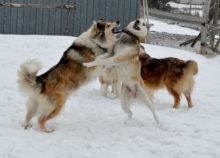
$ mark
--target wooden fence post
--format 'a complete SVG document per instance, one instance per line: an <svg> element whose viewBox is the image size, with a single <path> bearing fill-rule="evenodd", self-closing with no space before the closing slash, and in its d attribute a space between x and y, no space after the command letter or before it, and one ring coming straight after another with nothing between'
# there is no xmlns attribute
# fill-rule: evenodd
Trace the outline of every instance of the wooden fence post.
<svg viewBox="0 0 220 158"><path fill-rule="evenodd" d="M189 4L190 3L189 15L191 15L192 5L192 0L190 0Z"/></svg>
<svg viewBox="0 0 220 158"><path fill-rule="evenodd" d="M215 0L215 6L212 7L214 7L214 11L213 26L216 27L217 27L217 23L219 12L219 0ZM213 51L214 49L214 45L215 37L216 33L217 33L215 29L213 30L211 30L210 44L212 48Z"/></svg>
<svg viewBox="0 0 220 158"><path fill-rule="evenodd" d="M146 6L145 11L146 11L147 25L148 23L147 32L146 43L150 44L150 25L149 20L148 7L148 0L145 1Z"/></svg>
<svg viewBox="0 0 220 158"><path fill-rule="evenodd" d="M149 25L149 21L148 6L148 1L146 0L139 0L141 1L140 6L140 14L139 18L142 18L146 20L148 25L151 26ZM150 27L147 27L147 34L146 38L141 42L148 43L149 45L150 41Z"/></svg>
<svg viewBox="0 0 220 158"><path fill-rule="evenodd" d="M203 17L202 21L201 34L201 54L206 54L206 48L205 48L207 36L207 26L206 26L208 19L208 15L209 11L210 1L205 0L207 1L204 2L203 11Z"/></svg>

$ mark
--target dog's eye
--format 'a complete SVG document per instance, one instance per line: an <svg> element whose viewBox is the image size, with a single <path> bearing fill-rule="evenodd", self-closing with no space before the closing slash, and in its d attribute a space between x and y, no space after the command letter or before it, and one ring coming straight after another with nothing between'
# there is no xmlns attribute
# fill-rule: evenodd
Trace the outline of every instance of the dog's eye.
<svg viewBox="0 0 220 158"><path fill-rule="evenodd" d="M144 26L146 26L144 22L143 25Z"/></svg>
<svg viewBox="0 0 220 158"><path fill-rule="evenodd" d="M107 28L111 26L109 25L107 25Z"/></svg>

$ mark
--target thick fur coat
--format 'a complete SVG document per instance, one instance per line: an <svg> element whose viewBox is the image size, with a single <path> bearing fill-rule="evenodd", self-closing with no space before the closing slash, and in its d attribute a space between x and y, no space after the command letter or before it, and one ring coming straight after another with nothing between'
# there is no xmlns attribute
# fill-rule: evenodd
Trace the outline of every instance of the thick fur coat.
<svg viewBox="0 0 220 158"><path fill-rule="evenodd" d="M194 77L198 72L198 66L196 62L192 60L185 61L177 58L170 57L166 58L158 59L151 57L146 53L142 53L139 55L139 59L141 62L141 75L147 88L153 91L156 90L163 88L166 88L168 92L172 95L174 99L174 103L173 108L177 108L179 107L180 99L181 94L184 94L186 98L188 103L188 107L190 108L193 106L191 98L191 94L193 90L195 81L194 82Z"/></svg>
<svg viewBox="0 0 220 158"><path fill-rule="evenodd" d="M54 131L46 127L46 122L51 119L57 116L63 108L67 98L70 94L78 89L88 82L93 78L97 76L97 67L89 68L84 67L81 63L87 62L91 62L99 55L105 54L109 48L111 48L115 41L115 37L114 28L118 26L119 22L111 23L100 21L98 22L94 22L90 29L80 35L73 43L63 54L59 62L45 73L37 76L37 74L41 67L41 63L34 60L27 61L21 64L20 69L18 72L18 82L20 91L28 95L27 106L27 112L25 120L23 125L26 130L30 125L30 121L36 114L38 117L38 121L41 131L46 132L50 132Z"/></svg>
<svg viewBox="0 0 220 158"><path fill-rule="evenodd" d="M159 120L156 114L155 109L151 101L151 97L149 92L145 85L140 73L141 71L141 63L139 59L140 45L140 41L146 36L147 32L147 25L145 20L141 19L129 23L128 27L123 32L121 36L115 43L113 47L112 52L108 53L112 56L105 58L101 59L97 59L92 62L82 64L87 67L91 67L99 65L106 66L113 66L112 68L116 73L119 80L122 81L121 104L122 108L127 114L129 118L133 117L130 108L130 106L133 102L136 99L144 103L151 111L153 115L156 122L159 123Z"/></svg>

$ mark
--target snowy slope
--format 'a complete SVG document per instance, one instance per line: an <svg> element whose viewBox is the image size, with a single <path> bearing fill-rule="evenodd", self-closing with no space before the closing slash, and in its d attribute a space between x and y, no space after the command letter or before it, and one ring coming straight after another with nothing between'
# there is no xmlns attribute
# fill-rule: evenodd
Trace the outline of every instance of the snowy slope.
<svg viewBox="0 0 220 158"><path fill-rule="evenodd" d="M35 58L43 62L43 69L38 73L41 74L57 63L63 52L73 41L74 37L50 36L32 36L10 35L0 35L0 46L1 50L0 61L0 94L1 98L0 105L0 157L5 158L114 158L169 158L173 157L178 158L194 157L205 158L218 158L220 155L220 92L220 58L208 59L200 55L181 50L151 45L145 45L147 52L152 56L159 58L172 56L184 59L192 59L197 61L199 66L199 74L195 77L196 83L192 98L195 106L191 109L187 109L187 104L184 97L182 97L180 109L172 109L173 99L165 90L157 91L154 102L157 114L161 122L161 125L157 125L147 107L139 103L133 104L131 108L134 114L132 119L128 120L126 115L121 108L119 99L111 99L100 96L99 91L99 81L95 80L89 84L83 87L68 100L64 109L58 118L48 122L48 126L56 130L50 134L40 132L37 123L36 119L31 120L33 127L25 131L21 126L26 113L25 102L27 98L18 92L16 82L17 78L16 74L20 64L27 59ZM110 98L114 95L109 94Z"/></svg>

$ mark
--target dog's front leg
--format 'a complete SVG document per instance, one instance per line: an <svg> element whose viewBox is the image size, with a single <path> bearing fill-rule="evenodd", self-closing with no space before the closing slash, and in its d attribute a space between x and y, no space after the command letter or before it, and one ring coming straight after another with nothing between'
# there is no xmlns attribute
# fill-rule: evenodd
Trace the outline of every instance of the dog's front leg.
<svg viewBox="0 0 220 158"><path fill-rule="evenodd" d="M99 65L98 61L97 63L98 60L94 60L96 61L85 63L83 63L83 66L87 67L91 67Z"/></svg>
<svg viewBox="0 0 220 158"><path fill-rule="evenodd" d="M83 66L87 67L91 67L101 65L115 65L118 63L115 63L115 57L109 57L111 58L99 59L98 59L92 62L87 63L83 63Z"/></svg>
<svg viewBox="0 0 220 158"><path fill-rule="evenodd" d="M110 53L107 53L97 56L95 60L101 59L108 58L110 57Z"/></svg>

